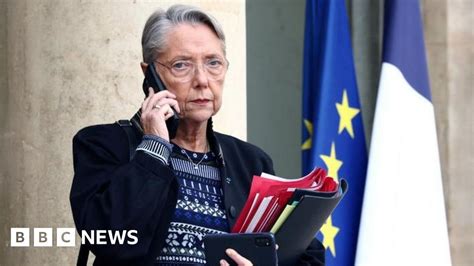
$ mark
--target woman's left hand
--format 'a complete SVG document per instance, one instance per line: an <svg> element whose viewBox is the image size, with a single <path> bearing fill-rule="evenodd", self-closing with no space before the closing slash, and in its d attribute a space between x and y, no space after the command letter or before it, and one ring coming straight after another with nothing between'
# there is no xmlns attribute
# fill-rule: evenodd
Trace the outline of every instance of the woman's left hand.
<svg viewBox="0 0 474 266"><path fill-rule="evenodd" d="M227 249L226 248L226 253L237 265L242 266L251 266L253 265L251 261L242 256L233 249L229 249L231 248ZM221 261L220 259L220 265L223 266L229 266L229 264L226 260L222 259Z"/></svg>

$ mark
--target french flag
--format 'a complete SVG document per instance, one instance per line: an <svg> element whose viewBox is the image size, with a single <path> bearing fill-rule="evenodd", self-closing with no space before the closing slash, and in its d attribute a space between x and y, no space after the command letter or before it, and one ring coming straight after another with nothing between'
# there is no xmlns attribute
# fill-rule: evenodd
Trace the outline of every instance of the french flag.
<svg viewBox="0 0 474 266"><path fill-rule="evenodd" d="M356 265L451 265L447 227L433 105L431 99L423 36L423 31L418 0L386 0L385 5L383 60L376 107L363 205L356 257Z"/></svg>

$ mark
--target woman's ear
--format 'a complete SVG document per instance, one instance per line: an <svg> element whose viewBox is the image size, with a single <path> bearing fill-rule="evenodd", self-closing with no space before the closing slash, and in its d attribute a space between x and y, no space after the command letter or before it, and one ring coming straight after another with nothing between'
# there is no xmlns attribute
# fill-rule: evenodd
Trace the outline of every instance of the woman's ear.
<svg viewBox="0 0 474 266"><path fill-rule="evenodd" d="M148 66L148 64L143 62L141 62L140 65L144 74L145 74L146 70Z"/></svg>

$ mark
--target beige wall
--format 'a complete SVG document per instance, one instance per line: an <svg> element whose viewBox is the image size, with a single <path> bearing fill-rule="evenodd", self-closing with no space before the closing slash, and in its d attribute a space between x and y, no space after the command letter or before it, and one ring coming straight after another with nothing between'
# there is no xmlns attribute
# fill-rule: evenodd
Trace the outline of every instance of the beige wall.
<svg viewBox="0 0 474 266"><path fill-rule="evenodd" d="M166 7L178 1L106 1L2 0L0 4L0 77L0 227L0 265L74 265L78 249L70 248L9 248L10 227L74 227L68 197L73 174L72 169L71 142L73 135L83 126L99 123L109 123L132 116L143 99L141 84L143 77L139 64L141 60L140 35L146 19L158 6ZM246 139L246 127L245 24L245 1L187 1L202 7L218 18L227 34L228 59L231 63L227 77L224 95L224 107L215 119L216 129Z"/></svg>
<svg viewBox="0 0 474 266"><path fill-rule="evenodd" d="M474 172L474 144L473 140L474 132L473 106L474 102L473 92L474 78L473 68L474 62L474 32L472 26L474 22L474 0L422 0L423 19L425 24L425 38L427 50L431 85L436 114L441 161L450 240L452 261L453 265L474 265L474 210L473 206L474 198L474 184L473 180Z"/></svg>

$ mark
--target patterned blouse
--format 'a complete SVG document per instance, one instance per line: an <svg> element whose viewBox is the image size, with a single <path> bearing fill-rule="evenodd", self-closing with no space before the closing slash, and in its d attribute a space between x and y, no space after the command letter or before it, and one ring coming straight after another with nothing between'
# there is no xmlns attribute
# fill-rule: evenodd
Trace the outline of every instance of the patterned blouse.
<svg viewBox="0 0 474 266"><path fill-rule="evenodd" d="M156 260L156 265L206 265L204 250L203 236L207 234L219 234L229 232L229 225L226 217L223 196L222 183L216 161L216 156L212 152L204 153L199 153L186 150L174 144L169 162L172 166L175 172L179 185L178 197L174 214L169 227L166 241L159 255Z"/></svg>

